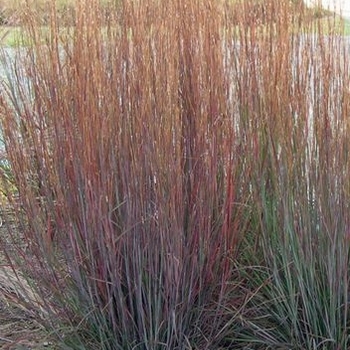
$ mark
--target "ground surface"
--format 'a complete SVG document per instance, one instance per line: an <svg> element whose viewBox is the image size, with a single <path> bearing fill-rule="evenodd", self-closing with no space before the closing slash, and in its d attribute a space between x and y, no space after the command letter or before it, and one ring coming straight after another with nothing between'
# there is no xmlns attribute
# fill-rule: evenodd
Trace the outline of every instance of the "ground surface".
<svg viewBox="0 0 350 350"><path fill-rule="evenodd" d="M29 315L25 311L10 304L3 300L0 300L0 349L25 350L54 349L53 345L48 338L47 334L39 324Z"/></svg>
<svg viewBox="0 0 350 350"><path fill-rule="evenodd" d="M11 221L10 216L6 215L4 223L0 228L1 243L0 256L0 349L17 350L40 350L44 349L48 350L59 349L55 346L53 341L44 329L29 310L19 306L17 300L17 296L20 289L15 287L18 282L13 271L9 266L2 252L4 245L9 234L8 228L10 224L12 229L14 229L14 221ZM11 249L11 246L6 246L5 249ZM23 283L25 286L25 279Z"/></svg>

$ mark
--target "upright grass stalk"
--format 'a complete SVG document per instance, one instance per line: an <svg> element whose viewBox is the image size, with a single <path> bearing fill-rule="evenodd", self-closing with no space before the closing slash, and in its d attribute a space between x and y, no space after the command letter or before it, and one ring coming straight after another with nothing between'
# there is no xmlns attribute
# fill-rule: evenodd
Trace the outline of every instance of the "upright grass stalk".
<svg viewBox="0 0 350 350"><path fill-rule="evenodd" d="M236 341L258 347L309 349L343 349L349 347L348 330L348 257L348 188L347 115L349 107L348 90L348 78L349 66L346 56L346 38L323 34L324 27L319 26L317 36L301 35L302 27L294 35L295 23L279 12L279 19L263 34L250 26L249 36L243 31L239 34L242 47L240 56L232 52L236 60L235 70L239 77L236 92L241 117L239 127L244 135L250 135L245 144L248 161L255 163L251 167L251 234L247 231L244 250L252 249L244 258L241 274L247 277L243 292L251 291L244 310L239 310L243 330Z"/></svg>
<svg viewBox="0 0 350 350"><path fill-rule="evenodd" d="M236 253L236 242L245 223L240 214L244 205L244 189L247 185L239 164L235 161L236 131L231 119L230 90L230 77L225 66L225 21L222 4L212 1L172 1L167 4L149 0L139 3L124 1L116 12L112 11L106 28L103 24L98 1L76 1L76 24L68 41L61 41L55 6L51 12L51 37L47 44L43 46L35 21L28 22L27 29L32 40L24 61L29 87L28 93L17 94L10 87L2 102L2 122L7 152L18 190L20 207L18 214L25 218L23 223L24 237L29 246L26 252L19 249L21 258L14 266L20 268L32 261L27 275L41 296L50 295L45 304L56 325L58 315L63 324L70 323L71 332L64 330L65 342L73 348L90 341L102 349L162 349L211 348L219 346L227 330L223 305L235 303L234 298L227 298L227 290L236 288L230 283L232 268L230 260ZM21 88L20 78L14 81Z"/></svg>
<svg viewBox="0 0 350 350"><path fill-rule="evenodd" d="M21 270L37 293L40 309L45 311L45 322L54 327L62 341L71 348L130 349L182 349L251 348L343 349L348 347L348 297L349 203L348 156L349 68L345 38L324 32L325 27L310 22L310 13L299 1L236 2L191 0L122 2L110 7L107 18L99 0L75 2L74 28L66 28L64 37L55 1L50 8L50 36L43 45L40 22L27 8L25 27L31 40L13 79L5 83L0 106L6 151L17 192L7 191L22 232L10 231L16 253L5 252L14 271ZM19 233L26 244L18 244Z"/></svg>

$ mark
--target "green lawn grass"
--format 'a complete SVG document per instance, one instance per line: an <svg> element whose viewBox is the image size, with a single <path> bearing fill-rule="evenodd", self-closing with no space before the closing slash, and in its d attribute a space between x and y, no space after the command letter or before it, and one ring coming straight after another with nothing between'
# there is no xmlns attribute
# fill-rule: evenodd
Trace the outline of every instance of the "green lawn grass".
<svg viewBox="0 0 350 350"><path fill-rule="evenodd" d="M344 21L344 35L348 36L349 34L350 36L350 20L348 19Z"/></svg>
<svg viewBox="0 0 350 350"><path fill-rule="evenodd" d="M23 45L23 32L22 28L18 26L15 27L1 26L0 31L0 42L2 47L15 47Z"/></svg>
<svg viewBox="0 0 350 350"><path fill-rule="evenodd" d="M30 40L29 35L23 27L19 26L0 26L0 43L2 47L21 47L30 45ZM41 41L45 42L45 41L49 40L50 36L49 27L47 26L41 26ZM69 31L70 31L71 27L63 27L61 30L61 37L62 41Z"/></svg>
<svg viewBox="0 0 350 350"><path fill-rule="evenodd" d="M330 17L324 17L320 19L323 32L325 33L330 32L330 34L334 34L347 36L350 35L350 20L348 19L344 19L337 15L333 15ZM319 20L315 20L312 27L317 27L318 24L317 24Z"/></svg>
<svg viewBox="0 0 350 350"><path fill-rule="evenodd" d="M26 34L21 26L0 26L0 43L2 47L13 47L24 46L28 45L29 40L26 38ZM350 19L341 19L340 17L336 17L335 20L334 28L331 29L334 34L340 34L346 36L350 36ZM48 26L42 26L43 40L48 38ZM328 23L328 19L326 18L321 19L321 24L324 28L323 29L327 32ZM317 27L317 19L311 27L312 28ZM62 30L62 32L67 31L67 28ZM335 33L333 32L335 27ZM332 23L333 19L330 22Z"/></svg>

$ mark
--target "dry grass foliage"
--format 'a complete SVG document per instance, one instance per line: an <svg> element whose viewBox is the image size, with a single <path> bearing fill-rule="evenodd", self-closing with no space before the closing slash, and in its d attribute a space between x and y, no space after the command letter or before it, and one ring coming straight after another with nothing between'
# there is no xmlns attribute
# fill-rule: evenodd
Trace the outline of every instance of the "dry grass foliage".
<svg viewBox="0 0 350 350"><path fill-rule="evenodd" d="M27 279L22 275L20 271L15 271L10 267L2 266L0 272L0 299L4 302L11 302L16 305L24 311L30 314L33 312L33 306L35 309L35 315L38 311L43 313L43 317L46 313L45 310L41 308L38 309L38 305L40 305L41 296L36 294L32 286L29 285Z"/></svg>
<svg viewBox="0 0 350 350"><path fill-rule="evenodd" d="M347 282L347 249L333 262L336 250L348 246L349 160L348 153L349 71L346 42L339 36L323 36L321 25L317 35L311 35L300 2L267 1L262 10L265 15L251 15L251 1L238 2L239 10L225 0L124 1L110 7L106 18L98 0L76 0L75 23L64 40L60 37L58 8L52 3L49 40L43 46L35 13L26 12L26 29L32 42L24 54L21 68L13 81L5 84L0 106L5 144L20 201L13 204L27 244L25 250L18 247L16 255L7 254L13 266L22 266L28 279L36 281L35 289L39 296L52 295L41 306L68 328L63 340L73 348L88 342L101 349L192 349L237 348L253 335L273 346L306 346L308 337L316 331L314 343L322 343L324 329L332 329L327 336L333 337L335 343L346 342L335 327L308 329L312 315L300 313L305 321L288 335L278 336L268 333L280 325L277 311L264 329L254 300L263 286L270 285L272 278L250 280L238 267L242 262L253 265L255 261L273 272L275 252L285 252L281 264L309 279L297 269L302 265L315 263L314 274L327 271L326 285L335 293L341 280ZM337 310L346 311L339 303L347 288L335 301L332 315L339 320ZM323 265L318 253L323 255L330 265ZM345 332L347 328L344 316L340 327ZM300 265L291 264L297 258Z"/></svg>

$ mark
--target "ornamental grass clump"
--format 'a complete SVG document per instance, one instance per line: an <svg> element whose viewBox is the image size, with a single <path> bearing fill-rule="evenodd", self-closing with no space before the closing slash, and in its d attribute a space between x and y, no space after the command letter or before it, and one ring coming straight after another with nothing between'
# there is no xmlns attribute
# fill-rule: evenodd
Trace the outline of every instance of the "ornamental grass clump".
<svg viewBox="0 0 350 350"><path fill-rule="evenodd" d="M250 201L246 203L250 208L250 224L239 249L243 259L238 266L241 276L246 278L243 290L247 295L244 309L239 310L231 309L235 318L239 313L242 327L239 335L235 335L236 344L249 344L251 348L292 349L349 349L349 216L349 166L348 143L349 139L348 118L350 102L349 89L348 40L343 37L329 34L324 25L319 24L316 35L310 35L310 28L304 25L297 30L288 28L287 19L280 16L281 21L274 24L273 29L259 35L252 29L250 35L240 32L240 56L233 51L231 55L236 58L238 76L245 77L238 81L237 89L242 135L247 135L244 152L250 165ZM334 24L330 18L328 24L330 31Z"/></svg>
<svg viewBox="0 0 350 350"><path fill-rule="evenodd" d="M2 82L1 123L9 166L3 176L10 174L11 184L6 192L20 229L11 229L1 243L9 266L26 278L25 288L33 288L30 304L22 296L20 301L49 328L53 329L65 348L132 349L277 349L343 349L348 347L348 274L349 224L347 216L349 198L348 157L349 70L346 39L335 34L336 17L316 22L301 1L274 1L260 2L184 0L161 2L154 0L117 2L106 11L106 2L76 0L74 11L74 26L62 27L55 2L51 2L49 30L44 32L30 7L24 9L25 36L29 46L21 50L11 78Z"/></svg>
<svg viewBox="0 0 350 350"><path fill-rule="evenodd" d="M40 36L40 30L29 12L26 24L30 45L23 53L23 76L18 70L13 80L4 84L7 92L2 96L2 124L7 154L18 191L16 198L10 195L26 246L17 245L14 254L8 253L13 269L22 269L40 298L40 306L49 315L44 320L70 348L128 349L164 349L217 348L229 330L225 323L232 317L225 314L222 306L234 304L235 298L227 298L229 289L233 291L231 259L236 255L236 244L246 224L243 214L247 183L241 167L243 163L238 151L237 132L231 118L234 112L230 99L231 80L225 56L225 19L222 5L214 1L171 1L160 6L157 1L135 2L126 1L111 10L107 27L102 22L98 1L76 1L76 25L66 31L63 39L53 6L51 10L50 38L44 46ZM18 232L10 232L14 242Z"/></svg>

